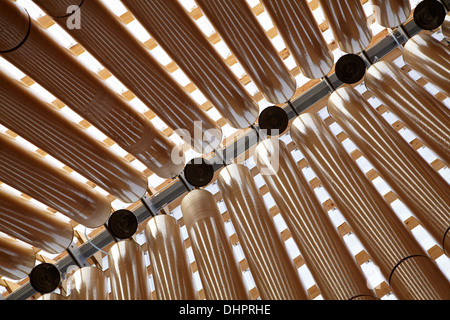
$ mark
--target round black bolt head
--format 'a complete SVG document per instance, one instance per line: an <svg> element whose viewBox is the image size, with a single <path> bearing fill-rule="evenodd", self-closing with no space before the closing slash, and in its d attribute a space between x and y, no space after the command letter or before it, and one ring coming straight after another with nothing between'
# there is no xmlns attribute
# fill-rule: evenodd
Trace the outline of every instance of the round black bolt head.
<svg viewBox="0 0 450 320"><path fill-rule="evenodd" d="M202 158L195 158L190 161L186 165L184 169L184 177L188 183L195 187L203 187L210 183L214 176L214 170L212 165L206 159Z"/></svg>
<svg viewBox="0 0 450 320"><path fill-rule="evenodd" d="M271 136L272 135L278 135L284 132L287 128L289 124L289 119L287 114L284 109L276 106L271 106L264 109L260 114L258 122L260 129L265 130L267 135Z"/></svg>
<svg viewBox="0 0 450 320"><path fill-rule="evenodd" d="M61 276L60 272L58 268L52 264L48 263L43 263L34 267L29 275L30 283L33 288L38 292L42 294L50 293L55 290L58 286L61 280Z"/></svg>
<svg viewBox="0 0 450 320"><path fill-rule="evenodd" d="M361 80L364 76L366 72L366 66L364 60L359 56L355 54L347 54L338 59L335 68L335 72L338 79L344 83L348 84L352 84L356 83Z"/></svg>
<svg viewBox="0 0 450 320"><path fill-rule="evenodd" d="M108 229L114 237L121 239L125 239L129 238L134 235L138 228L138 222L136 217L134 213L130 211L125 209L121 209L114 212L110 217L108 221Z"/></svg>
<svg viewBox="0 0 450 320"><path fill-rule="evenodd" d="M416 6L415 10L413 15L414 21L421 29L428 30L433 30L441 26L445 19L446 11L443 5L439 1L435 0L424 0Z"/></svg>

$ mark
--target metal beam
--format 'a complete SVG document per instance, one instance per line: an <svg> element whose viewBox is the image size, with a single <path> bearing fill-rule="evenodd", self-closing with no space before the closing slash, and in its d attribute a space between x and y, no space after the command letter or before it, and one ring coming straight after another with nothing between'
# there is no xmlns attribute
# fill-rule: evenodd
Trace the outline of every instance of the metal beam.
<svg viewBox="0 0 450 320"><path fill-rule="evenodd" d="M187 191L184 185L180 180L176 180L163 190L150 197L146 195L142 200L144 204L133 211L136 216L139 224L144 222L166 206L180 197ZM299 115L317 102L329 95L330 89L326 81L321 81L291 103ZM366 51L367 54L372 61L380 60L395 49L399 44L403 44L408 40L400 30L394 30L390 37L386 37ZM258 143L256 132L254 130L250 130L240 137L232 144L218 151L224 155L224 159L227 163L240 155ZM98 252L98 248L102 249L114 241L108 231L104 230L88 242L81 245L76 251L77 257L80 261L84 261L88 259ZM27 283L6 297L6 300L26 300L37 292ZM55 264L63 274L71 265L76 265L73 259L68 255ZM412 20L403 26L411 36L418 34L421 30ZM219 171L224 166L220 157L216 155L211 159L215 172ZM336 89L344 84L333 74L328 77L328 78ZM295 112L287 105L283 108L287 113L290 121L297 116Z"/></svg>

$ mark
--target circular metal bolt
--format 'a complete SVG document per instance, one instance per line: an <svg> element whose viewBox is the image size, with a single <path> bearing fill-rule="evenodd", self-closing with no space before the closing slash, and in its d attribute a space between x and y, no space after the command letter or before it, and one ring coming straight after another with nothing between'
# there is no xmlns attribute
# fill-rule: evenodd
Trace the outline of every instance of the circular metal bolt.
<svg viewBox="0 0 450 320"><path fill-rule="evenodd" d="M136 217L134 213L130 211L125 209L121 209L114 212L110 217L108 221L108 228L114 237L121 239L125 239L129 238L134 235L138 228L138 222Z"/></svg>
<svg viewBox="0 0 450 320"><path fill-rule="evenodd" d="M416 6L415 10L413 15L414 21L421 29L428 30L433 30L441 26L445 19L446 11L443 5L439 2L435 0L424 0Z"/></svg>
<svg viewBox="0 0 450 320"><path fill-rule="evenodd" d="M206 159L202 158L194 158L188 163L186 165L184 169L184 176L188 183L195 187L203 187L210 183L214 176L214 171L213 167Z"/></svg>
<svg viewBox="0 0 450 320"><path fill-rule="evenodd" d="M38 292L42 294L49 293L55 290L58 286L61 280L61 276L60 272L57 267L52 264L48 263L43 263L34 267L29 275L30 283L33 288Z"/></svg>
<svg viewBox="0 0 450 320"><path fill-rule="evenodd" d="M360 56L353 54L347 54L338 59L335 68L335 73L339 80L347 84L352 84L356 83L361 80L364 76L366 72L366 66L364 60Z"/></svg>
<svg viewBox="0 0 450 320"><path fill-rule="evenodd" d="M287 128L289 124L289 119L287 113L281 108L276 106L268 107L262 111L259 117L258 123L260 128L261 129L266 131L267 135L278 135L284 132Z"/></svg>

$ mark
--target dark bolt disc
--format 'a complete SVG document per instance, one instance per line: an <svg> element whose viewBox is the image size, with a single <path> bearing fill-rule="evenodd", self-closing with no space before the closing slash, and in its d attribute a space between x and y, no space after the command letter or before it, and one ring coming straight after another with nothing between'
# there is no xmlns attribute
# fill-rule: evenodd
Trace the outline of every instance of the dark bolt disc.
<svg viewBox="0 0 450 320"><path fill-rule="evenodd" d="M108 228L114 237L121 239L125 239L129 238L134 235L138 228L138 222L136 217L134 213L130 211L125 209L121 209L114 212L110 217L108 221Z"/></svg>
<svg viewBox="0 0 450 320"><path fill-rule="evenodd" d="M275 106L265 108L261 113L258 122L260 129L266 130L267 135L278 135L284 132L287 128L289 123L289 119L287 113L282 108Z"/></svg>
<svg viewBox="0 0 450 320"><path fill-rule="evenodd" d="M188 183L195 187L201 187L205 186L211 182L214 176L214 171L213 167L206 159L202 158L194 158L188 163L186 165L184 169L184 176Z"/></svg>
<svg viewBox="0 0 450 320"><path fill-rule="evenodd" d="M355 54L347 54L338 59L335 68L335 72L338 79L344 83L348 84L352 84L356 83L361 80L364 76L366 71L366 66L364 60L359 56Z"/></svg>
<svg viewBox="0 0 450 320"><path fill-rule="evenodd" d="M31 286L38 292L42 294L49 293L55 290L58 286L62 277L58 268L52 264L48 263L43 263L34 267L29 276Z"/></svg>
<svg viewBox="0 0 450 320"><path fill-rule="evenodd" d="M435 0L424 0L416 6L413 16L414 20L418 27L425 30L433 30L441 26L445 19L446 11L443 5L439 1Z"/></svg>

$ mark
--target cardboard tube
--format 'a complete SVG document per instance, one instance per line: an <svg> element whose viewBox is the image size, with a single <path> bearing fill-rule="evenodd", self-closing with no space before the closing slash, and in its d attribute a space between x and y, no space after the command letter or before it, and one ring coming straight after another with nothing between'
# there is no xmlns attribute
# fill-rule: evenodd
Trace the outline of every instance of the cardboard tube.
<svg viewBox="0 0 450 320"><path fill-rule="evenodd" d="M69 51L62 47L54 40L34 21L29 19L25 12L20 11L17 4L12 1L1 1L0 6L0 25L9 24L7 30L13 29L13 32L1 32L0 37L0 48L6 48L13 51L0 54L8 61L23 71L77 113L113 140L121 147L134 156L154 172L162 177L173 177L182 169L183 163L173 164L171 157L172 150L179 151L172 142L153 126L151 122L145 116L134 109L120 96L95 74L78 61ZM136 195L134 190L130 190L129 195L123 195L121 200L127 202L134 202L140 199L146 192L146 181L142 178L141 187ZM30 32L23 44L16 48L17 44L21 39L14 31L30 27ZM90 19L83 19L86 24Z"/></svg>
<svg viewBox="0 0 450 320"><path fill-rule="evenodd" d="M86 132L82 128L71 121L51 105L42 100L27 87L0 71L0 81L2 85L0 89L0 123L49 154L120 199L127 200L145 192L147 185L145 176Z"/></svg>
<svg viewBox="0 0 450 320"><path fill-rule="evenodd" d="M441 26L441 29L444 36L447 40L448 41L450 42L450 12L447 12L447 14L443 23Z"/></svg>
<svg viewBox="0 0 450 320"><path fill-rule="evenodd" d="M448 166L450 165L450 111L446 107L423 88L414 81L404 72L391 62L379 61L370 67L367 71L365 77L366 88L385 104L387 108L397 116L408 128L414 132L425 145L429 148Z"/></svg>
<svg viewBox="0 0 450 320"><path fill-rule="evenodd" d="M95 228L105 223L110 214L110 204L108 199L93 189L79 182L73 178L67 173L60 169L55 167L39 155L25 149L15 141L4 134L0 134L0 180L12 187L56 210L79 223L90 228Z"/></svg>
<svg viewBox="0 0 450 320"><path fill-rule="evenodd" d="M245 89L220 55L183 7L177 0L154 0L150 2L131 0L127 0L123 2L157 42L169 55L233 128L245 129L254 124L258 116L258 105L251 95Z"/></svg>
<svg viewBox="0 0 450 320"><path fill-rule="evenodd" d="M96 267L85 267L78 270L70 276L70 300L109 300L109 297L107 289L107 279L102 270Z"/></svg>
<svg viewBox="0 0 450 320"><path fill-rule="evenodd" d="M392 209L378 192L375 187L366 177L344 148L337 140L330 130L316 114L305 113L294 119L291 129L291 136L325 188L374 262L379 268L385 278L390 279L391 275L402 260L412 256L428 256L422 247L418 244ZM389 283L395 295L400 299L407 299L411 294L411 280L405 279L405 281ZM429 271L428 277L441 277L439 270ZM431 292L424 291L423 296L431 295ZM423 273L431 269L422 269ZM429 260L428 264L435 263Z"/></svg>
<svg viewBox="0 0 450 320"><path fill-rule="evenodd" d="M348 250L343 240L332 223L328 215L312 190L285 144L281 140L267 139L256 146L254 160L272 195L289 230L317 284L324 299L329 300L348 300L358 296L371 300L377 299L375 293L369 289L365 278L361 270Z"/></svg>
<svg viewBox="0 0 450 320"><path fill-rule="evenodd" d="M294 77L290 73L277 51L271 42L246 1L224 0L220 1L198 0L196 2L246 72L269 103L277 104L284 103L292 98L296 89L296 82Z"/></svg>
<svg viewBox="0 0 450 320"><path fill-rule="evenodd" d="M148 281L148 276L144 261L144 254L140 246L135 242L131 240L122 240L112 246L108 253L108 262L110 273L112 300L151 300L151 296Z"/></svg>
<svg viewBox="0 0 450 320"><path fill-rule="evenodd" d="M249 296L242 278L242 274L234 257L232 248L226 234L221 214L220 213L216 201L211 193L205 190L198 189L190 192L185 196L181 203L181 209L183 214L183 218L187 229L202 283L206 298L209 300L248 300Z"/></svg>
<svg viewBox="0 0 450 320"><path fill-rule="evenodd" d="M279 32L300 69L305 76L311 79L316 79L321 78L327 75L333 67L334 57L323 36L322 33L306 0L291 1L263 0L262 2Z"/></svg>
<svg viewBox="0 0 450 320"><path fill-rule="evenodd" d="M409 0L370 0L372 5L375 18L376 22L380 25L387 28L394 28L402 24L409 18L411 11L411 5Z"/></svg>
<svg viewBox="0 0 450 320"><path fill-rule="evenodd" d="M343 52L356 54L366 49L369 45L372 39L372 33L368 23L360 0L347 0L343 1L329 0L319 0L319 4L323 11L327 22L333 33L335 39L339 47Z"/></svg>
<svg viewBox="0 0 450 320"><path fill-rule="evenodd" d="M221 170L218 177L218 185L229 213L257 288L262 300L306 300L307 296L300 281L298 274L270 215L247 167L239 164L230 164Z"/></svg>
<svg viewBox="0 0 450 320"><path fill-rule="evenodd" d="M0 231L38 248L54 254L62 252L69 247L72 242L73 236L73 229L70 224L54 214L37 208L28 201L22 198L15 196L0 186Z"/></svg>
<svg viewBox="0 0 450 320"><path fill-rule="evenodd" d="M37 299L37 300L54 301L54 300L59 301L63 300L61 301L67 300L67 298L60 294L54 293L46 293L48 294L44 294Z"/></svg>
<svg viewBox="0 0 450 320"><path fill-rule="evenodd" d="M174 130L181 129L189 133L179 135L199 153L204 153L203 148L215 148L222 142L222 133L220 128L177 82L136 38L101 1L85 1L82 6L82 27L78 29L68 27L68 21L73 17L59 18L54 20L91 53L161 119ZM63 10L65 3L42 0L34 1L50 15ZM167 178L173 177L181 171L184 163L179 164L170 170L175 165L168 162L169 156L166 162L159 162L159 169L169 171L162 177ZM174 147L172 145L167 156ZM155 157L160 157L156 151ZM209 141L212 134L214 139Z"/></svg>
<svg viewBox="0 0 450 320"><path fill-rule="evenodd" d="M450 48L440 42L429 34L423 33L411 37L406 43L403 52L403 59L408 66L422 74L428 81L435 85L444 93L448 96L450 96Z"/></svg>
<svg viewBox="0 0 450 320"><path fill-rule="evenodd" d="M391 187L395 193L421 223L434 237L438 244L442 246L448 256L450 252L450 235L445 235L450 225L450 189L448 183L393 129L385 119L364 100L358 92L350 87L343 87L335 91L328 100L328 111L356 145L381 176Z"/></svg>
<svg viewBox="0 0 450 320"><path fill-rule="evenodd" d="M28 275L32 270L36 262L35 252L31 246L23 242L8 236L0 232L0 275L7 277L13 280L20 280L28 276Z"/></svg>
<svg viewBox="0 0 450 320"><path fill-rule="evenodd" d="M413 256L401 262L392 274L390 281L392 286L400 286L405 283L408 283L408 290L405 290L403 299L408 300L450 300L449 281L440 271L436 264L427 256Z"/></svg>
<svg viewBox="0 0 450 320"><path fill-rule="evenodd" d="M189 262L181 236L178 224L174 217L167 215L159 215L150 219L145 229L148 251L153 272L153 279L155 286L156 295L158 300L196 300L196 294L193 282L191 269L188 263Z"/></svg>

